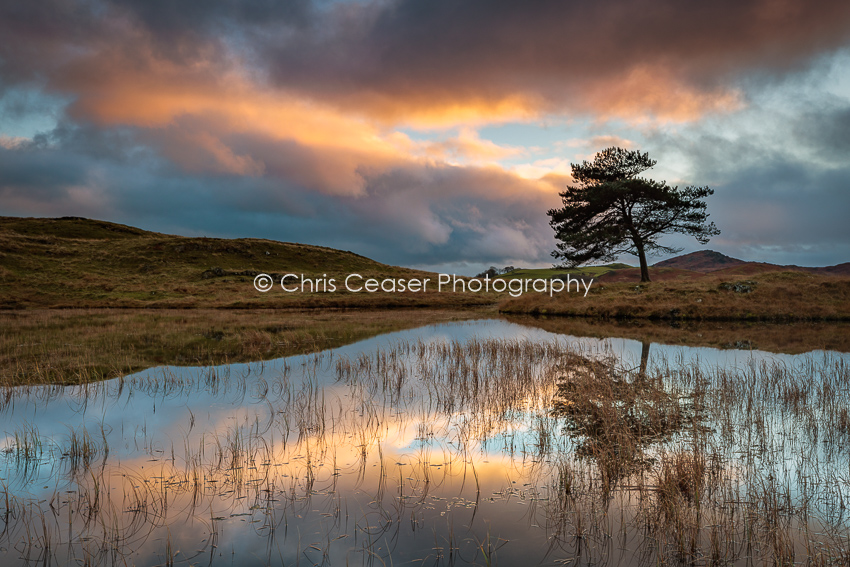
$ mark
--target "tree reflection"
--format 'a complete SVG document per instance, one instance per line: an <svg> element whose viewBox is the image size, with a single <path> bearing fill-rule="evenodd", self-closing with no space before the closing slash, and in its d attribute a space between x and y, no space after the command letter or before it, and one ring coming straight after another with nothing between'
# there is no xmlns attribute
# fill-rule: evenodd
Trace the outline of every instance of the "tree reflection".
<svg viewBox="0 0 850 567"><path fill-rule="evenodd" d="M618 481L631 474L646 469L652 461L645 452L649 446L663 442L695 426L698 420L693 395L682 395L666 385L660 376L651 377L647 370L651 343L643 342L640 365L635 373L620 369L613 360L596 360L578 356L573 357L560 368L552 414L566 419L566 432L577 442L577 456L592 459L597 463L606 490L613 488Z"/></svg>

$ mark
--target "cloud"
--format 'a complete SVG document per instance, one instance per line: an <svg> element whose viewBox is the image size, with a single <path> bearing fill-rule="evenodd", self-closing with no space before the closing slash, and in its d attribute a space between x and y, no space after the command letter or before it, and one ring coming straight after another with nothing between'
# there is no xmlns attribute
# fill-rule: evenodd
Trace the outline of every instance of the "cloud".
<svg viewBox="0 0 850 567"><path fill-rule="evenodd" d="M850 27L850 6L837 0L809 3L763 0L714 2L697 6L669 0L636 3L625 0L553 2L526 5L509 1L475 0L459 4L451 0L411 0L344 7L330 13L325 20L326 33L307 32L268 38L262 56L275 83L348 108L362 110L390 122L402 121L419 124L440 124L483 117L510 120L542 112L591 112L634 119L654 115L663 119L690 120L709 112L735 109L741 104L740 95L728 80L737 74L755 68L783 72L819 54L846 44Z"/></svg>
<svg viewBox="0 0 850 567"><path fill-rule="evenodd" d="M546 261L553 244L544 212L559 201L547 182L524 179L496 167L452 166L439 162L408 159L384 168L375 166L361 170L359 191L338 193L317 190L321 170L334 163L332 154L322 163L299 159L299 149L289 144L249 137L228 139L237 155L244 150L264 163L267 170L259 177L211 170L200 172L151 152L142 159L122 159L139 151L139 143L151 135L144 130L111 137L110 151L104 151L101 131L82 128L72 133L66 126L37 143L0 150L2 214L47 215L83 215L129 223L156 230L226 236L252 236L313 243L354 250L391 263L433 265L448 262L498 262L507 257Z"/></svg>
<svg viewBox="0 0 850 567"><path fill-rule="evenodd" d="M98 178L97 170L89 167L79 156L68 153L57 155L54 151L41 149L31 144L18 144L10 149L4 147L0 148L0 200L3 204L3 213L30 216L62 216L69 210L74 210L77 214L87 216L93 215L108 218L112 212L109 206L110 197Z"/></svg>
<svg viewBox="0 0 850 567"><path fill-rule="evenodd" d="M11 150L21 146L31 141L30 139L22 137L16 136L8 136L0 134L0 147Z"/></svg>
<svg viewBox="0 0 850 567"><path fill-rule="evenodd" d="M461 160L465 162L480 163L493 163L506 158L523 155L528 152L522 147L500 145L488 140L482 140L477 132L471 128L465 127L460 129L457 136L439 141L421 143L419 151L428 156L439 159ZM412 146L411 151L416 151Z"/></svg>
<svg viewBox="0 0 850 567"><path fill-rule="evenodd" d="M710 131L689 129L674 135L659 134L651 142L655 146L687 156L689 176L687 183L709 184L717 192L708 201L708 209L722 234L712 241L712 247L720 243L728 253L764 261L809 265L844 262L850 257L850 226L846 221L846 211L850 210L850 167L842 150L850 144L846 131L850 130L850 100L838 105L837 101L809 100L803 113L791 115L775 108L762 108L724 120ZM764 124L773 125L766 130Z"/></svg>
<svg viewBox="0 0 850 567"><path fill-rule="evenodd" d="M513 167L512 170L522 177L529 179L540 179L549 176L557 176L561 177L563 181L571 182L571 164L568 159L556 158L546 158L527 163L518 165Z"/></svg>
<svg viewBox="0 0 850 567"><path fill-rule="evenodd" d="M47 76L49 88L76 95L72 111L82 117L156 125L184 111L197 112L254 92L317 102L386 123L430 127L532 119L547 113L583 113L634 120L689 121L709 113L734 111L746 102L734 79L751 71L785 73L821 54L844 46L850 37L850 4L837 0L804 3L784 0L723 0L697 6L669 0L636 3L626 0L547 2L529 6L506 0L421 0L322 4L303 0L275 3L253 0L168 2L135 0L76 2L52 1L2 7L0 30L6 39L0 50L5 77L21 81Z"/></svg>
<svg viewBox="0 0 850 567"><path fill-rule="evenodd" d="M849 107L842 98L783 113L759 108L758 93L850 42L850 5L841 1L731 0L696 4L665 0L580 0L526 4L501 0L376 0L363 2L99 0L46 0L0 4L0 118L14 117L18 129L0 131L0 194L3 214L92 215L169 231L298 240L354 249L387 262L410 264L545 262L554 244L545 211L559 203L557 195L569 182L569 164L610 145L637 148L645 141L654 147L653 158L683 162L682 176L718 189L710 205L728 246L813 246L818 242L838 246L848 236L836 213L846 202ZM551 117L589 121L586 134L564 131L565 145L553 141L552 154L481 136L482 126L514 121L545 122ZM761 211L763 223L747 217L745 211Z"/></svg>

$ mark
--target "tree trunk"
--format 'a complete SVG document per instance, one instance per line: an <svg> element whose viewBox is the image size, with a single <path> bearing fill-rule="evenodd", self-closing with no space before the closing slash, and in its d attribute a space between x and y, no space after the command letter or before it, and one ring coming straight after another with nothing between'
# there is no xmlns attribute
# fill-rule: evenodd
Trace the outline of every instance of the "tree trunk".
<svg viewBox="0 0 850 567"><path fill-rule="evenodd" d="M640 381L645 380L646 376L646 373L649 357L651 343L642 340L641 357L638 378Z"/></svg>
<svg viewBox="0 0 850 567"><path fill-rule="evenodd" d="M647 262L644 247L642 242L635 242L636 246L640 263L641 277L641 281L642 283L651 281L649 275Z"/></svg>

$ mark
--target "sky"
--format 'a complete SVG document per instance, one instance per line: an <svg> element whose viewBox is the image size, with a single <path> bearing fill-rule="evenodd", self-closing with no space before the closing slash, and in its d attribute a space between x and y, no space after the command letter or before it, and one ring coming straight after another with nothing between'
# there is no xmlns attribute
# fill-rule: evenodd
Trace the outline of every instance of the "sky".
<svg viewBox="0 0 850 567"><path fill-rule="evenodd" d="M356 252L386 263L472 275L489 266L546 267L556 244L547 211L562 204L559 194L571 185L570 167L611 145L646 152L659 163L644 175L674 186L709 185L708 214L721 233L704 246L682 234L663 237L660 243L690 252L709 248L745 260L816 266L850 262L850 4L844 0L717 0L709 3L668 0L579 0L520 2L501 0L184 0L0 0L0 216L93 217L171 234L262 238L322 245Z"/></svg>

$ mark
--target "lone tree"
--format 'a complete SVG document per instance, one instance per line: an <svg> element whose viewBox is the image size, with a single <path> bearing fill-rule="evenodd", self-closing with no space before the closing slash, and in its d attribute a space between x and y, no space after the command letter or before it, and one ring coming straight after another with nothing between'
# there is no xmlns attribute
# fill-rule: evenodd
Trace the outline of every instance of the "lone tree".
<svg viewBox="0 0 850 567"><path fill-rule="evenodd" d="M563 208L549 210L550 224L556 232L556 238L560 241L552 255L563 262L555 267L570 268L592 261L613 261L618 254L625 253L639 256L642 283L650 281L646 257L647 252L675 253L682 250L658 244L659 235L676 232L692 235L703 245L720 232L713 223L707 223L706 203L700 199L715 193L711 188L692 186L680 190L665 183L637 177L641 173L657 164L645 153L610 147L597 154L592 162L584 161L580 165L571 164L573 177L576 184L560 194L564 204Z"/></svg>

